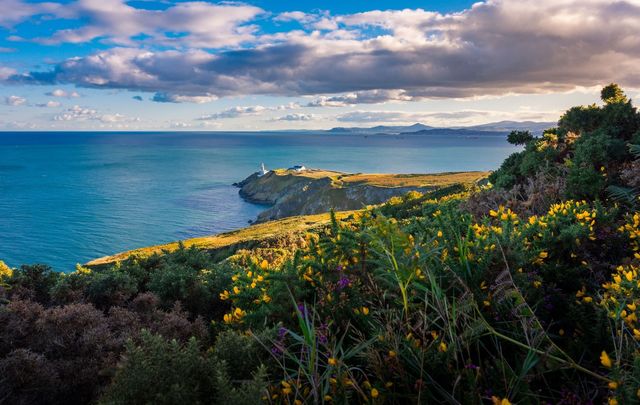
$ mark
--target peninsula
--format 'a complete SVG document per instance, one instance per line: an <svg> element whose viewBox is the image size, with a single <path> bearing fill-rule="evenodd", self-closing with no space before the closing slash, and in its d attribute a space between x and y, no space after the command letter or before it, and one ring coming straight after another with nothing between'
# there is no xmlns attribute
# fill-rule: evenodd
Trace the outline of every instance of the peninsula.
<svg viewBox="0 0 640 405"><path fill-rule="evenodd" d="M296 215L308 215L326 212L330 210L341 211L362 209L368 205L380 204L392 197L401 196L412 191L423 193L430 192L445 186L473 183L488 176L488 172L468 172L425 174L367 174L359 173L353 174L327 170L315 169L296 170L290 169L276 169L265 173L257 172L236 185L241 188L239 192L242 197L251 202L270 205L268 209L259 214L256 223L264 222Z"/></svg>

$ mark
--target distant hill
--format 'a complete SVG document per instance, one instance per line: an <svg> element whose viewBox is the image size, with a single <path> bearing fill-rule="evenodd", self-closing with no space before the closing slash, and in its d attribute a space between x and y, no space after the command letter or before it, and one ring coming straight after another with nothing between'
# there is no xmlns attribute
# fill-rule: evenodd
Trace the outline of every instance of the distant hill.
<svg viewBox="0 0 640 405"><path fill-rule="evenodd" d="M406 136L435 135L444 136L442 135L459 136L464 136L475 137L493 135L499 135L506 136L509 131L501 130L484 130L469 128L433 128L412 132L403 132L398 135Z"/></svg>
<svg viewBox="0 0 640 405"><path fill-rule="evenodd" d="M443 134L448 133L455 134L476 133L479 131L497 133L507 133L516 130L529 130L535 135L539 135L546 129L556 126L556 122L512 121L502 121L472 126L462 127L434 127L418 123L408 126L386 126L364 127L335 127L325 132L332 133L372 134L415 134L419 133L424 135L433 134Z"/></svg>
<svg viewBox="0 0 640 405"><path fill-rule="evenodd" d="M346 133L369 134L398 134L404 132L415 132L428 129L433 129L433 127L418 123L408 126L386 126L364 127L336 127L329 130L327 132L338 133Z"/></svg>
<svg viewBox="0 0 640 405"><path fill-rule="evenodd" d="M490 123L467 127L460 127L462 128L472 130L488 131L509 132L517 130L528 130L535 134L540 134L545 130L556 126L557 122L544 122L524 121L520 122L516 121L501 121L499 122Z"/></svg>

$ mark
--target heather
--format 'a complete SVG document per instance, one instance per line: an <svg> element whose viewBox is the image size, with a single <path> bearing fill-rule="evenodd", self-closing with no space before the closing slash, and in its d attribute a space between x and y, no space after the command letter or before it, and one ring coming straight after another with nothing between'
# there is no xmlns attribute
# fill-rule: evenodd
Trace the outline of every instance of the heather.
<svg viewBox="0 0 640 405"><path fill-rule="evenodd" d="M507 141L523 147L485 180L470 186L452 186L424 194L413 192L374 207L331 218L330 223L303 234L295 243L249 246L220 256L192 247L143 257L132 256L112 266L78 267L75 273L59 274L42 264L0 269L3 300L0 309L0 399L13 403L285 403L469 403L473 404L546 403L634 403L640 400L640 323L640 217L638 199L640 116L619 86L609 85L602 90L602 104L570 108L555 127L536 137L527 132L512 132Z"/></svg>

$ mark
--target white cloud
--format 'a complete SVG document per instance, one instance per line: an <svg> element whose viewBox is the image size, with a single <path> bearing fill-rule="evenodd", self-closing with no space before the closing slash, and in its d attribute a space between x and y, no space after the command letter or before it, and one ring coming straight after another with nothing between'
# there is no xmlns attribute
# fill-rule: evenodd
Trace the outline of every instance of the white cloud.
<svg viewBox="0 0 640 405"><path fill-rule="evenodd" d="M38 3L30 3L20 0L2 0L2 11L0 14L0 26L4 27L11 28L16 24L26 20L36 15L49 14L56 13L61 8L61 4L48 2Z"/></svg>
<svg viewBox="0 0 640 405"><path fill-rule="evenodd" d="M316 115L312 114L296 113L292 113L276 118L277 121L311 121L316 119Z"/></svg>
<svg viewBox="0 0 640 405"><path fill-rule="evenodd" d="M73 42L104 35L117 43L132 45L131 37L143 32L151 36L150 42L170 48L162 51L124 47L105 50L92 55L66 60L47 72L35 72L12 80L33 83L70 83L87 87L124 89L190 97L218 97L255 94L294 96L326 94L356 94L355 100L350 96L326 96L325 105L352 105L394 100L382 92L393 92L400 101L427 98L458 98L517 93L537 93L567 91L577 87L599 85L614 81L624 86L640 87L637 67L640 63L640 5L635 1L581 0L494 0L479 3L460 13L444 14L417 9L376 11L331 17L325 13L285 13L274 18L281 21L298 21L311 27L261 36L250 23L263 10L236 3L215 4L188 2L172 6L161 12L134 8L118 0L79 0L71 4L70 11L88 18L88 26L55 34L52 41ZM178 38L164 35L165 30L186 33ZM359 93L374 92L368 99ZM318 31L313 24L327 28Z"/></svg>
<svg viewBox="0 0 640 405"><path fill-rule="evenodd" d="M81 122L88 121L97 121L105 124L124 123L140 122L140 118L129 117L120 113L106 114L100 114L97 110L90 108L82 107L78 105L74 105L60 114L53 116L53 121L77 121Z"/></svg>
<svg viewBox="0 0 640 405"><path fill-rule="evenodd" d="M265 107L260 105L250 106L237 106L215 113L202 116L196 119L202 121L209 121L221 119L235 118L243 116L258 116L270 111L279 111L290 110L300 108L299 104L293 102L288 104L269 107Z"/></svg>
<svg viewBox="0 0 640 405"><path fill-rule="evenodd" d="M155 93L151 100L155 102L166 103L190 103L201 104L208 103L214 101L218 99L218 97L210 94L198 96L190 96L174 94L162 93Z"/></svg>
<svg viewBox="0 0 640 405"><path fill-rule="evenodd" d="M97 115L97 110L82 107L78 105L74 105L66 110L62 113L53 117L53 121L77 121L92 120L96 119Z"/></svg>
<svg viewBox="0 0 640 405"><path fill-rule="evenodd" d="M360 104L379 104L391 101L410 101L414 99L414 97L408 96L404 90L370 90L368 91L364 91L332 96L320 96L307 104L308 107L341 107Z"/></svg>
<svg viewBox="0 0 640 405"><path fill-rule="evenodd" d="M77 98L81 96L78 92L74 91L69 92L62 89L56 89L52 91L45 93L46 95L54 97L67 98Z"/></svg>
<svg viewBox="0 0 640 405"><path fill-rule="evenodd" d="M12 95L4 97L4 103L5 105L14 106L19 106L26 105L27 101L27 99L23 97Z"/></svg>
<svg viewBox="0 0 640 405"><path fill-rule="evenodd" d="M44 103L35 104L36 107L50 108L54 108L62 106L61 105L61 103L57 101L53 101L51 100Z"/></svg>
<svg viewBox="0 0 640 405"><path fill-rule="evenodd" d="M185 129L193 127L193 124L184 122L180 122L176 121L177 122L170 122L169 125L170 128L181 129Z"/></svg>
<svg viewBox="0 0 640 405"><path fill-rule="evenodd" d="M130 45L139 41L168 45L186 44L191 47L200 47L209 48L214 47L235 46L254 38L255 26L245 24L264 12L260 8L239 3L226 3L212 4L201 1L195 1L173 4L163 10L153 10L134 7L123 0L77 0L64 5L64 17L83 21L87 24L77 28L59 30L46 37L36 38L35 41L43 44L80 43L87 42L100 37L102 41L125 45ZM15 0L9 0L24 7L25 3ZM41 8L33 5L34 10Z"/></svg>
<svg viewBox="0 0 640 405"><path fill-rule="evenodd" d="M250 116L260 115L265 112L269 110L268 108L258 105L254 106L238 106L227 109L217 113L202 116L197 120L205 121L221 119L236 118L241 116L245 116L252 115Z"/></svg>
<svg viewBox="0 0 640 405"><path fill-rule="evenodd" d="M16 72L14 69L6 67L0 66L0 81L2 80L6 80L13 75L17 73Z"/></svg>
<svg viewBox="0 0 640 405"><path fill-rule="evenodd" d="M277 15L274 19L274 21L281 22L286 22L295 21L306 24L317 20L317 16L313 14L309 14L299 11L290 11L288 12L284 12Z"/></svg>

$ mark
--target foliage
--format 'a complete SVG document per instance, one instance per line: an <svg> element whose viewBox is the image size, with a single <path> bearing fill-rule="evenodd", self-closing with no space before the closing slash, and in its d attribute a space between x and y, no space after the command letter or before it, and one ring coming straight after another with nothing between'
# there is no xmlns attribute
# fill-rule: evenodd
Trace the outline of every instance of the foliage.
<svg viewBox="0 0 640 405"><path fill-rule="evenodd" d="M141 258L132 257L116 265L90 269L79 266L75 273L60 275L41 265L0 270L5 302L0 306L0 396L13 403L60 402L65 398L106 403L201 403L206 402L299 404L304 403L637 403L640 393L640 218L634 193L639 185L638 147L628 143L639 138L640 121L633 105L615 84L602 89L602 106L573 107L562 116L557 127L536 138L527 133L511 133L508 141L524 146L489 177L493 185L453 186L422 195L414 193L350 215L332 215L330 224L276 246L244 247L222 261L194 247ZM627 190L632 199L618 198L614 187Z"/></svg>
<svg viewBox="0 0 640 405"><path fill-rule="evenodd" d="M510 144L517 145L525 145L534 139L533 135L528 131L512 131L508 136L507 140Z"/></svg>
<svg viewBox="0 0 640 405"><path fill-rule="evenodd" d="M195 337L182 344L175 340L168 341L159 335L154 335L145 331L142 335L140 345L128 342L124 360L114 378L113 383L99 403L106 404L179 404L198 404L211 403L216 398L218 403L250 404L258 403L264 394L263 390L266 385L264 371L257 373L254 379L245 382L240 390L233 387L226 370L226 364L208 352L202 352Z"/></svg>
<svg viewBox="0 0 640 405"><path fill-rule="evenodd" d="M511 141L523 140L515 143L525 145L524 150L513 155L502 164L501 168L490 176L491 182L498 188L508 189L524 182L537 172L552 173L560 173L568 169L565 198L586 198L590 200L606 197L606 189L621 191L621 187L628 187L628 180L624 179L623 172L632 160L632 156L626 150L627 143L636 139L640 126L640 115L617 85L611 84L603 89L601 96L604 106L591 105L570 108L560 119L557 128L547 130L540 138L529 138L515 134L510 135Z"/></svg>

